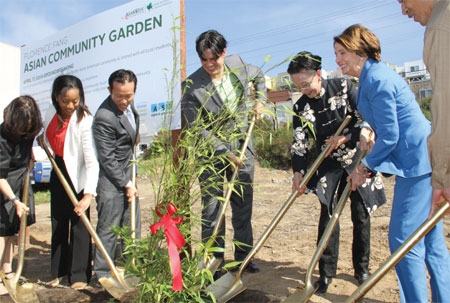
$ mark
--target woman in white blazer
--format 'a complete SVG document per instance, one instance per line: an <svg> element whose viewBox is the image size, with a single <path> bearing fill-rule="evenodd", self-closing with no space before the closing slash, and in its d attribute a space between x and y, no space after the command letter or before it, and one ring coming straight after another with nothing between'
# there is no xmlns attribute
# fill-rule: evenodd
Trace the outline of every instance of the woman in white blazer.
<svg viewBox="0 0 450 303"><path fill-rule="evenodd" d="M96 190L99 172L99 166L93 141L92 128L93 118L86 105L82 83L77 77L69 75L62 75L54 80L51 98L54 106L47 111L44 126L44 137L46 142L51 148L55 156L56 163L65 176L72 189L76 195L79 202L77 208L73 206L55 172L52 172L50 181L51 203L52 237L51 250L51 272L54 279L51 284L55 285L59 284L64 276L68 276L69 282L72 288L79 289L86 287L91 277L91 237L79 216L85 211L89 219L89 208L91 201L96 195Z"/></svg>

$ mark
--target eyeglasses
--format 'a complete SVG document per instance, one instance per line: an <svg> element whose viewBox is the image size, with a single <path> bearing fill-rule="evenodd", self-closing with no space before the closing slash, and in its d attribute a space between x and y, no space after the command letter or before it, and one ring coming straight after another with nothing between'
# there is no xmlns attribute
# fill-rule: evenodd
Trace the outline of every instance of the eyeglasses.
<svg viewBox="0 0 450 303"><path fill-rule="evenodd" d="M305 86L299 87L297 85L296 89L300 91L300 90L304 90L310 88L311 85L316 75L317 74L314 74L308 84L304 85Z"/></svg>

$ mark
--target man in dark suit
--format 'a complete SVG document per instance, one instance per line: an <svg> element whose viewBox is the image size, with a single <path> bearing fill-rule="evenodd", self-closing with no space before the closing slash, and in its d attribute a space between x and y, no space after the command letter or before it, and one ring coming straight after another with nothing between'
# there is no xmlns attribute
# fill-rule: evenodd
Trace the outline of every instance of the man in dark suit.
<svg viewBox="0 0 450 303"><path fill-rule="evenodd" d="M132 167L130 163L133 159L133 151L138 139L139 125L139 116L133 104L137 81L136 75L132 71L120 69L112 73L109 78L109 88L110 96L102 103L95 115L93 125L93 131L100 167L99 179L97 189L97 207L98 215L97 232L108 254L114 259L117 236L111 231L111 227L130 225L130 203L133 196L138 196L136 187L131 183L132 173ZM110 276L110 269L100 251L96 248L94 270L98 278ZM140 237L140 210L138 200L136 197L136 236Z"/></svg>
<svg viewBox="0 0 450 303"><path fill-rule="evenodd" d="M243 143L243 138L249 126L248 119L249 108L258 115L263 111L263 103L266 99L266 91L264 75L258 68L244 63L238 55L226 56L227 41L218 31L211 30L201 34L196 41L196 47L202 66L183 83L184 93L181 104L183 113L189 126L199 121L210 121L211 116L218 117L222 115L228 118L221 119L219 123L223 123L223 129L241 133L240 140L230 138L234 135L219 134L212 132L214 126L202 128L202 135L213 142L215 154L219 155L225 153L227 159L240 169L238 176L240 185L234 188L240 193L233 192L230 201L232 209L232 222L234 230L234 240L245 244L236 246L235 251L235 260L243 261L252 248L253 242L251 222L253 195L254 161L254 148L251 140L245 153L245 161L240 163L237 153ZM223 197L223 189L209 186L223 179L224 173L230 180L232 173L232 165L228 165L218 161L213 169L208 169L199 177L202 188L202 238L205 243L211 235L220 206L217 197ZM222 226L217 241L217 246L224 248L225 223ZM259 272L255 264L251 263L247 267L247 272ZM256 92L256 100L250 100L252 92L252 83ZM215 252L216 258L223 258L223 252Z"/></svg>

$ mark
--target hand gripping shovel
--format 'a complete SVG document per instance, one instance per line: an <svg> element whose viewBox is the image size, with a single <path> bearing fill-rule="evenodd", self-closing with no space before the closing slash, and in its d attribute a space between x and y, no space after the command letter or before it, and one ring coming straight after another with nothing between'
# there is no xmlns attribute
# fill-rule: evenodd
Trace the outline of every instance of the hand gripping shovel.
<svg viewBox="0 0 450 303"><path fill-rule="evenodd" d="M119 271L115 266L113 261L108 254L101 241L84 212L80 217L83 223L87 229L94 241L97 247L100 251L107 262L111 270L111 277L108 278L104 277L100 278L99 281L106 290L115 298L119 300L126 293L134 289L126 282L123 273ZM79 203L69 184L63 175L61 171L57 165L53 157L50 153L45 143L40 146L42 146L51 162L54 169L59 179L72 203L75 206Z"/></svg>
<svg viewBox="0 0 450 303"><path fill-rule="evenodd" d="M426 220L422 225L418 227L414 233L410 235L406 241L388 258L384 264L361 285L354 292L345 302L347 303L352 302L356 302L362 298L383 276L399 262L400 262L403 257L442 219L450 209L450 204L448 201L436 211L431 218Z"/></svg>
<svg viewBox="0 0 450 303"><path fill-rule="evenodd" d="M228 184L226 193L225 200L221 205L219 212L215 221L215 225L211 236L205 246L206 250L212 247L213 243L214 244L224 220L225 216L226 209L229 203L234 187L234 182L239 172L239 168L235 166L235 168L230 181ZM209 270L213 274L214 274L222 262L222 258L216 258L213 256L209 256L201 259L198 265L199 269L205 268ZM254 115L250 123L248 130L246 134L245 140L240 151L239 160L242 162L251 137L256 120L256 115Z"/></svg>
<svg viewBox="0 0 450 303"><path fill-rule="evenodd" d="M283 302L290 303L307 302L312 295L317 291L317 287L313 285L312 281L312 277L314 270L323 254L328 244L332 234L337 224L339 219L348 199L351 194L351 182L348 182L345 187L337 204L333 212L330 220L319 242L314 255L308 267L305 279L305 288L301 290L298 289ZM355 170L360 163L361 159L368 154L368 149L365 152L361 154L356 163Z"/></svg>
<svg viewBox="0 0 450 303"><path fill-rule="evenodd" d="M295 190L294 191L279 211L259 240L244 260L235 276L229 272L207 287L207 290L212 291L218 303L223 303L233 298L245 290L246 288L241 279L243 272L250 262L251 260L263 245L296 199L298 192L299 191ZM309 181L324 159L331 145L328 145L320 154L308 170L301 182L300 187L306 185ZM352 118L348 115L335 133L335 136L339 135Z"/></svg>
<svg viewBox="0 0 450 303"><path fill-rule="evenodd" d="M23 270L26 241L27 212L23 212L20 221L19 241L18 252L18 263L15 275L13 279L7 279L5 274L2 270L0 273L1 277L5 286L14 302L21 303L36 303L41 302L36 294L32 283L26 283L22 285L19 284L19 279ZM27 206L28 202L29 192L29 171L27 168L23 189L22 202Z"/></svg>

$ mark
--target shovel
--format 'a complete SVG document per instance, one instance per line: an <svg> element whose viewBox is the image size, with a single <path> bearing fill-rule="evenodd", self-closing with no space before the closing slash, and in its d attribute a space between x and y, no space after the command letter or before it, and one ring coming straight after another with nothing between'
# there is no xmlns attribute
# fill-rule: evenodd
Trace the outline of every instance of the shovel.
<svg viewBox="0 0 450 303"><path fill-rule="evenodd" d="M21 303L36 303L41 302L35 292L34 287L32 283L25 283L22 285L19 284L19 279L23 270L26 241L27 212L23 212L20 220L20 224L18 254L18 263L15 275L13 279L7 279L5 273L2 271L0 271L0 275L7 290L14 302ZM27 168L24 184L22 198L22 202L26 207L28 203L29 191L29 171Z"/></svg>
<svg viewBox="0 0 450 303"><path fill-rule="evenodd" d="M104 288L115 298L119 300L125 294L133 289L126 281L124 277L123 271L119 271L115 266L113 261L108 254L101 241L91 224L85 213L83 213L80 217L83 223L87 229L94 241L97 247L100 251L107 262L111 270L111 277L106 278L106 277L99 278L99 281ZM42 146L52 164L53 168L55 171L69 198L74 206L78 205L78 201L70 186L59 168L45 143L42 143L41 147Z"/></svg>
<svg viewBox="0 0 450 303"><path fill-rule="evenodd" d="M259 240L241 264L235 277L230 271L207 287L207 290L212 291L218 303L223 303L233 298L245 290L247 288L242 281L241 278L244 271L254 256L263 245L291 206L297 197L298 191L294 190L288 199L279 211ZM309 181L324 159L329 150L332 145L328 145L320 154L308 170L299 186L301 187L305 186ZM352 116L347 116L334 135L338 136L350 121Z"/></svg>
<svg viewBox="0 0 450 303"><path fill-rule="evenodd" d="M337 224L339 219L348 199L351 194L351 182L348 182L345 187L337 204L333 212L330 220L319 242L315 252L306 273L305 282L305 288L302 290L298 289L283 302L290 303L307 302L312 295L316 292L317 288L312 282L312 277L314 270L323 254L328 244L332 234ZM356 163L355 170L359 166L361 159L368 154L368 150L367 150L361 154Z"/></svg>
<svg viewBox="0 0 450 303"><path fill-rule="evenodd" d="M130 204L130 220L131 238L133 242L133 244L136 237L136 198L133 194L132 199L132 200ZM135 189L136 187L136 163L132 163L132 184ZM136 157L135 148L133 148L133 157L136 161ZM133 256L132 262L132 266L134 266L135 261Z"/></svg>
<svg viewBox="0 0 450 303"><path fill-rule="evenodd" d="M230 181L227 187L227 191L225 196L225 200L222 204L216 219L215 224L212 235L205 246L205 249L208 250L214 244L224 220L225 216L226 209L229 203L234 187L234 182L239 172L239 167L235 167L235 168ZM217 258L213 256L209 257L202 258L197 267L201 269L205 268L209 270L213 274L214 274L222 262L222 258ZM248 130L246 134L245 140L240 151L239 160L242 162L251 137L256 120L256 115L254 115L249 125Z"/></svg>
<svg viewBox="0 0 450 303"><path fill-rule="evenodd" d="M356 302L364 296L381 278L399 262L434 226L442 219L450 209L450 204L448 201L437 210L430 219L428 219L412 234L408 238L386 261L382 266L361 285L354 292L345 302Z"/></svg>

